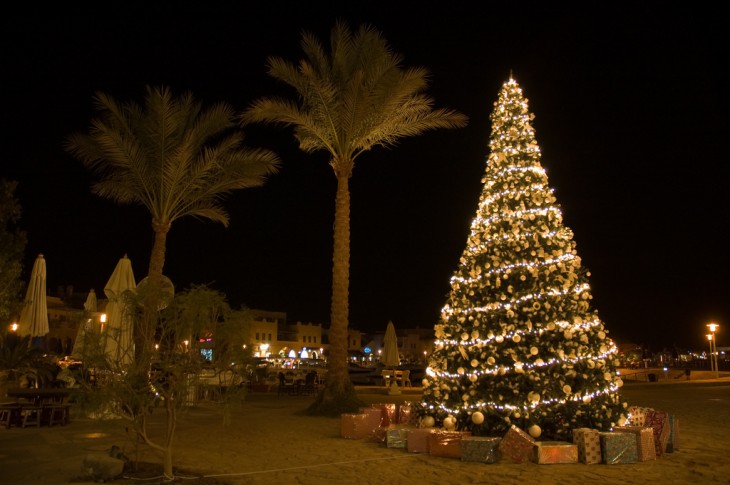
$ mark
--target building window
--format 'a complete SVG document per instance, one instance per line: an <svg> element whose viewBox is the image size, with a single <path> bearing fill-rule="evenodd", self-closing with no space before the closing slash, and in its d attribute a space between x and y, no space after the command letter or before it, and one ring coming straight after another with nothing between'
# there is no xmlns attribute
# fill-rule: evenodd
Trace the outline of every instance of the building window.
<svg viewBox="0 0 730 485"><path fill-rule="evenodd" d="M313 336L314 342L316 345L317 339L316 335L314 338Z"/></svg>
<svg viewBox="0 0 730 485"><path fill-rule="evenodd" d="M259 340L259 334L260 333L256 332L256 340Z"/></svg>
<svg viewBox="0 0 730 485"><path fill-rule="evenodd" d="M271 341L272 339L272 335L270 332L268 335L268 340Z"/></svg>
<svg viewBox="0 0 730 485"><path fill-rule="evenodd" d="M306 336L303 336L303 342L306 343L307 339L306 341Z"/></svg>

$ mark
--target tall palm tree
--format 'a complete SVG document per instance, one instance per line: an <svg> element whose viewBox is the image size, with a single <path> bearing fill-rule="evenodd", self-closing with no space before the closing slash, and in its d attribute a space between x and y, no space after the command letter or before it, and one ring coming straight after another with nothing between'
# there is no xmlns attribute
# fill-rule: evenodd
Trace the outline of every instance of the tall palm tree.
<svg viewBox="0 0 730 485"><path fill-rule="evenodd" d="M402 57L392 52L386 41L379 32L370 26L362 25L354 34L343 20L338 20L332 30L329 53L312 34L304 32L301 45L306 57L294 64L277 57L267 59L268 75L296 89L297 100L267 97L254 101L241 116L242 123L268 123L292 126L301 150L311 153L321 150L329 151L330 163L337 181L335 211L330 340L331 349L328 365L327 385L310 408L313 414L335 414L355 408L358 404L347 370L347 348L350 247L350 202L349 181L357 158L374 147L392 147L400 138L418 135L428 130L442 128L458 128L466 125L467 117L453 110L433 109L433 100L425 94L428 74L424 68L401 68Z"/></svg>
<svg viewBox="0 0 730 485"><path fill-rule="evenodd" d="M273 152L262 149L245 148L233 108L223 102L206 109L188 92L179 97L174 96L169 88L147 86L144 107L132 102L121 104L107 94L97 92L94 98L99 114L92 122L89 132L73 134L66 139L66 148L99 178L92 185L92 191L101 197L123 204L137 204L149 209L154 237L148 272L148 295L155 295L154 288L161 287L166 248L166 238L173 222L187 215L218 222L227 227L229 218L220 201L233 190L262 186L266 177L278 171L279 159ZM152 314L157 310L156 305L151 305L140 332L135 332L137 344L149 341L154 330Z"/></svg>

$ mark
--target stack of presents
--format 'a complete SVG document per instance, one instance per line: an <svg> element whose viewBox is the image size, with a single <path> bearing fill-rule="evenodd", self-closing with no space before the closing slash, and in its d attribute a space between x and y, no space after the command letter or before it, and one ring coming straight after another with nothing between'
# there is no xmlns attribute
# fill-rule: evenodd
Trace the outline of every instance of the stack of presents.
<svg viewBox="0 0 730 485"><path fill-rule="evenodd" d="M578 428L572 430L572 441L539 441L514 425L501 437L474 436L468 431L460 431L431 427L419 427L412 403L399 404L386 403L360 408L358 413L341 415L341 436L347 439L366 439L384 444L389 448L400 448L412 453L422 453L474 462L495 463L503 459L513 463L532 462L539 464L583 463L588 464L626 464L658 459L665 453L671 453L678 449L678 419L667 412L645 407L632 406L628 408L629 418L625 426L617 426L610 432L603 432L589 428Z"/></svg>

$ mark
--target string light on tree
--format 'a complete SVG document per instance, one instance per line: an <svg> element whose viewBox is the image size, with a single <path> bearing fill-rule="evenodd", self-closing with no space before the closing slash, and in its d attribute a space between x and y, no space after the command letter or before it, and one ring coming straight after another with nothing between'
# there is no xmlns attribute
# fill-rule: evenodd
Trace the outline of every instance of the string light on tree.
<svg viewBox="0 0 730 485"><path fill-rule="evenodd" d="M617 349L592 304L589 275L577 253L572 231L563 225L562 213L543 169L527 102L514 78L504 83L491 116L490 152L483 180L483 188L464 252L451 281L451 291L435 330L436 340L423 383L423 398L417 410L423 419L448 428L470 430L475 434L500 436L514 423L534 437L570 439L573 427L589 427L604 431L626 422L625 403L620 402L618 390L622 383L616 370Z"/></svg>

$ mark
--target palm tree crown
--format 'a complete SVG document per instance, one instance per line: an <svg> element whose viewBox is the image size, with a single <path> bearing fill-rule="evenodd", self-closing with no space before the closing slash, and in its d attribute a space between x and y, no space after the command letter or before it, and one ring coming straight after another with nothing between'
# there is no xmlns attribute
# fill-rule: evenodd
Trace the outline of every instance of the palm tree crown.
<svg viewBox="0 0 730 485"><path fill-rule="evenodd" d="M302 48L307 57L294 64L277 57L268 58L268 73L274 78L296 89L298 102L274 97L257 99L241 117L244 123L260 122L293 125L300 148L308 154L323 149L330 153L336 174L350 176L356 157L376 146L393 146L400 138L415 136L432 129L463 127L467 121L466 116L453 110L433 108L434 100L423 93L428 86L426 69L420 68L401 68L402 56L393 53L381 34L370 26L362 25L354 35L343 21L338 21L331 32L331 52L327 53L317 39L310 33L303 33Z"/></svg>
<svg viewBox="0 0 730 485"><path fill-rule="evenodd" d="M143 205L150 211L154 224L168 224L187 215L213 220L227 226L229 217L220 202L223 195L234 190L262 186L266 176L277 172L278 158L268 150L242 148L243 133L231 130L235 125L234 110L223 102L205 110L200 103L195 101L189 92L176 99L166 87L153 88L148 87L144 108L132 103L121 105L105 93L97 93L95 100L101 116L93 121L89 134L75 134L68 138L67 148L100 178L92 186L93 191L100 196L121 203L135 203Z"/></svg>

